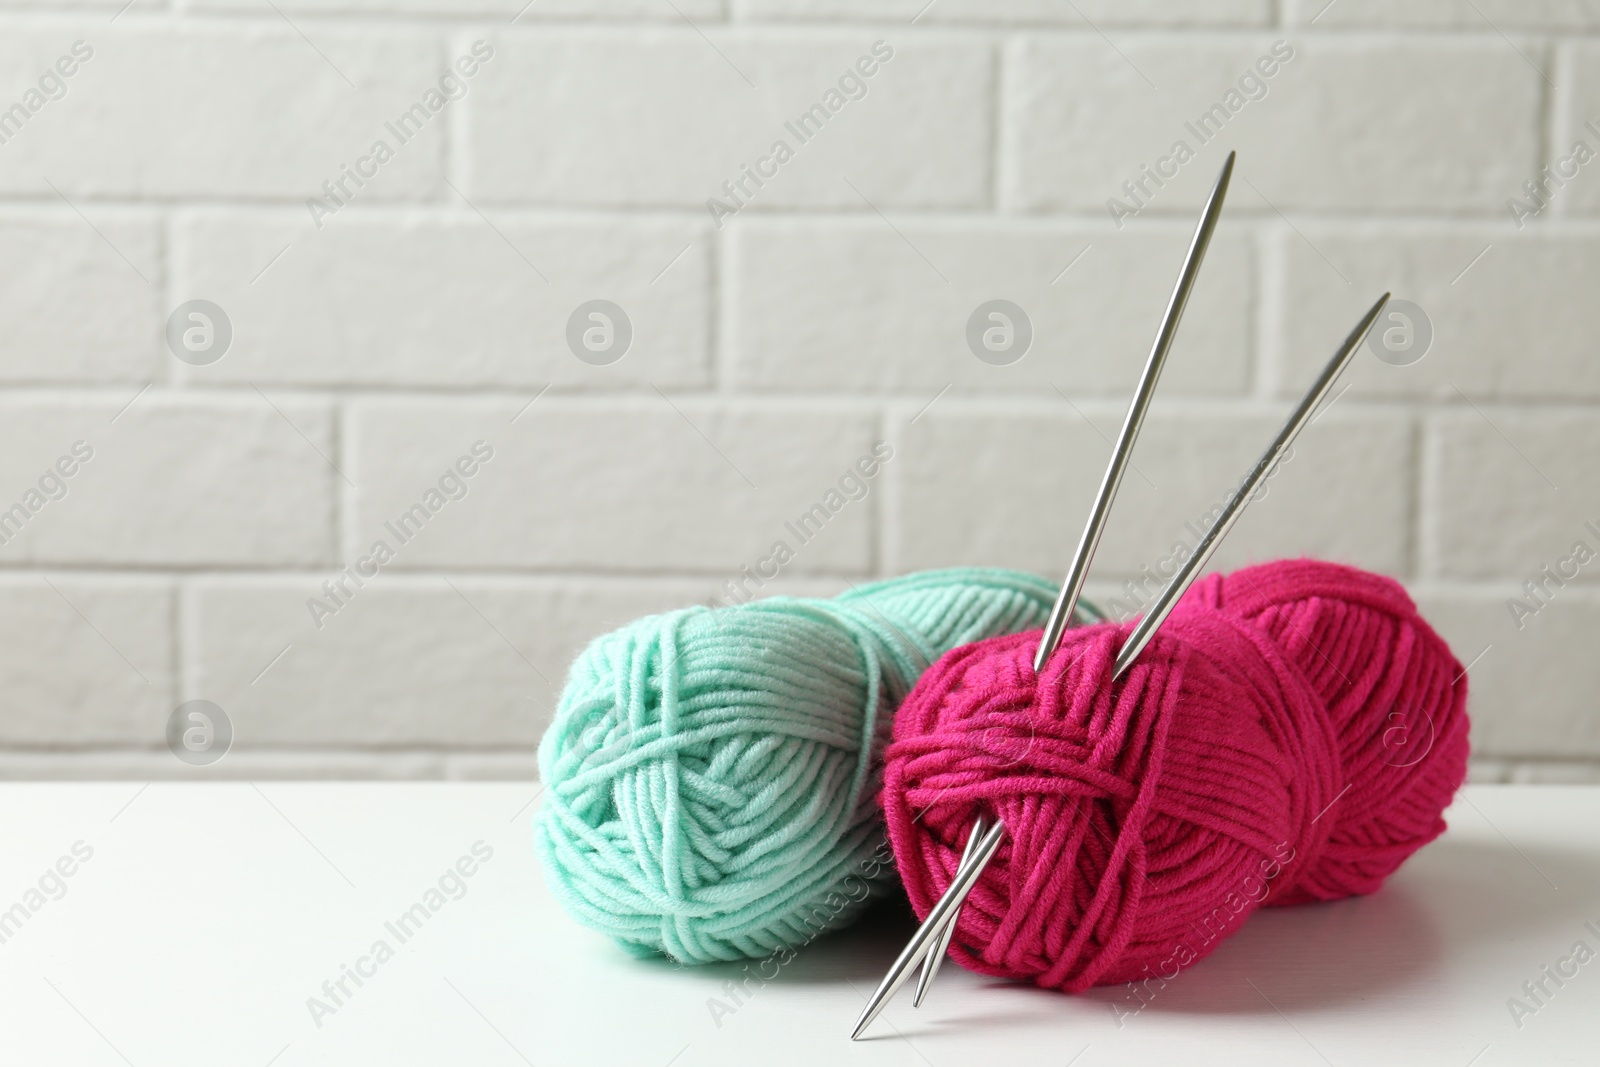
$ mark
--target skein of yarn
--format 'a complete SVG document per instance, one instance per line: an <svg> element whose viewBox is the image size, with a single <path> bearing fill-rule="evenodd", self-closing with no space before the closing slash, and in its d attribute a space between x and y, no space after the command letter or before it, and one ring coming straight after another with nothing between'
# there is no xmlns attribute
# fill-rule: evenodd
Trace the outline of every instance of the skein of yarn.
<svg viewBox="0 0 1600 1067"><path fill-rule="evenodd" d="M895 718L881 796L896 863L915 911L925 917L955 874L968 828L980 812L1004 820L1006 838L959 915L953 957L971 970L1067 991L1158 976L1166 979L1210 952L1261 904L1286 905L1371 892L1411 854L1444 830L1442 813L1464 778L1467 753L1466 679L1460 664L1396 582L1348 567L1301 559L1209 577L1192 588L1121 683L1111 683L1112 664L1131 627L1110 623L1071 630L1041 675L1031 667L1038 633L1004 635L951 651L923 675Z"/></svg>
<svg viewBox="0 0 1600 1067"><path fill-rule="evenodd" d="M538 756L545 797L535 821L535 844L551 888L572 915L638 955L663 954L691 963L759 957L794 947L851 921L870 898L893 884L876 797L892 714L923 670L951 647L1043 624L1055 595L1055 587L1033 575L988 568L927 572L860 587L833 599L773 598L715 609L696 607L648 617L594 640L577 658Z"/></svg>

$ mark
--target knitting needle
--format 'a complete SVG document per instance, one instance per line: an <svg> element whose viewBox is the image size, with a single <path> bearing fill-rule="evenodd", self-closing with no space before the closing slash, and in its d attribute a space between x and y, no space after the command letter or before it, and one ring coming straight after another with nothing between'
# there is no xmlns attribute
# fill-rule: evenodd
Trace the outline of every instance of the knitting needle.
<svg viewBox="0 0 1600 1067"><path fill-rule="evenodd" d="M951 890L942 897L929 916L900 954L864 1009L851 1035L851 1040L856 1040L887 1005L892 996L910 976L912 967L924 956L941 930L945 919L958 908L998 848L1004 827L998 819L982 837L975 849L970 866L959 870L951 884Z"/></svg>
<svg viewBox="0 0 1600 1067"><path fill-rule="evenodd" d="M959 915L958 909L943 927L930 952L925 956L913 1002L914 1008L920 1006L939 970L952 940ZM958 873L970 865L976 846L985 830L985 821L981 813L974 821L957 868Z"/></svg>
<svg viewBox="0 0 1600 1067"><path fill-rule="evenodd" d="M1047 621L1033 664L1036 673L1042 672L1050 656L1054 654L1075 611L1082 589L1155 389L1222 210L1237 154L1230 151L1219 173L1196 228L1103 479L1068 572ZM913 1005L919 1007L943 960L959 913L942 933L939 950L925 957ZM967 840L974 841L979 831L976 826Z"/></svg>
<svg viewBox="0 0 1600 1067"><path fill-rule="evenodd" d="M1391 294L1385 293L1370 309L1345 340L1257 464L1202 539L1199 546L1167 586L1152 611L1143 618L1121 650L1112 677L1119 678L1163 621L1248 503L1264 479L1313 414L1381 314ZM912 951L930 930L957 913L994 853L980 849L967 869L960 869L923 924L886 976L853 1033L854 1040L883 1007L883 1002L905 981L905 970L914 965L920 954ZM998 823L985 838L986 843L999 827Z"/></svg>
<svg viewBox="0 0 1600 1067"><path fill-rule="evenodd" d="M1364 316L1337 351L1251 471L1240 489L1232 496L1192 553L1138 624L1120 651L1113 670L1113 680L1120 679L1149 641L1246 507L1256 491L1315 411L1381 314L1390 296L1386 292Z"/></svg>
<svg viewBox="0 0 1600 1067"><path fill-rule="evenodd" d="M1220 214L1237 154L1230 152L1219 174L1195 232L1132 401L1067 576L1049 616L1034 661L1034 671L1039 674L1059 644L1075 608L1138 435Z"/></svg>

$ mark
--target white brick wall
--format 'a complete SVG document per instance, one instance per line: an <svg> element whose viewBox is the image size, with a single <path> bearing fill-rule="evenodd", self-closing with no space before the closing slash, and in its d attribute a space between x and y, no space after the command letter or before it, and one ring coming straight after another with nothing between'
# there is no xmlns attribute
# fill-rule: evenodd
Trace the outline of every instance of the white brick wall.
<svg viewBox="0 0 1600 1067"><path fill-rule="evenodd" d="M983 562L1061 574L1205 194L1228 147L1241 153L1228 208L1101 554L1090 592L1117 599L1229 490L1359 311L1385 287L1425 309L1434 339L1421 361L1396 367L1363 352L1344 392L1230 537L1219 564L1315 553L1402 577L1473 668L1478 775L1523 780L1599 779L1600 558L1558 582L1544 575L1600 530L1600 162L1585 163L1518 225L1507 202L1582 142L1600 154L1600 4L1573 0L1216 0L604 0L0 0L0 505L45 500L0 555L0 776L526 776L569 660L588 638L640 614L716 597L880 438L896 449L883 471L763 592L834 593L852 581L924 567ZM167 716L193 698L225 708L237 740L220 764L194 769L166 751ZM1035 333L1021 361L996 367L967 349L968 317L991 298L1022 305ZM222 307L233 335L220 360L179 361L164 336L173 309L198 298ZM579 359L566 340L573 312L593 299L621 306L632 334L621 360ZM431 491L452 498L404 545L385 528ZM359 586L346 576L382 537L395 555ZM1145 175L1182 140L1196 151L1158 185ZM46 475L80 443L93 454L57 483ZM798 138L791 124L831 101L827 122ZM1508 604L1531 580L1545 590L1518 619ZM1192 127L1222 104L1221 134Z"/></svg>

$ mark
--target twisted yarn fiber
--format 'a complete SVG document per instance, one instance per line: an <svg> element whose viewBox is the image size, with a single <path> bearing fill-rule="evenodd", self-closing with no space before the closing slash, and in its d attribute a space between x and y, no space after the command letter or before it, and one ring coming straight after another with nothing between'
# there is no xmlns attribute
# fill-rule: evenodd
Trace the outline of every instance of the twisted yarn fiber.
<svg viewBox="0 0 1600 1067"><path fill-rule="evenodd" d="M1043 624L1056 590L1038 577L1009 571L965 569L926 573L864 586L832 600L775 598L715 609L696 607L648 617L594 640L577 658L538 757L546 794L535 823L536 847L552 889L572 915L638 954L662 954L693 963L765 956L850 922L869 898L893 883L875 799L892 712L924 669L952 646Z"/></svg>
<svg viewBox="0 0 1600 1067"><path fill-rule="evenodd" d="M1040 676L1031 669L1038 633L1001 636L950 652L925 674L896 716L881 796L898 868L916 912L925 915L951 880L974 815L999 816L1006 828L999 851L963 909L953 944L955 958L970 969L1068 991L1174 973L1208 953L1261 903L1291 904L1371 892L1411 854L1445 829L1441 813L1464 778L1467 753L1466 681L1461 666L1397 583L1352 568L1301 559L1211 576L1190 590L1121 682L1111 683L1113 662L1132 626L1105 624L1071 630Z"/></svg>

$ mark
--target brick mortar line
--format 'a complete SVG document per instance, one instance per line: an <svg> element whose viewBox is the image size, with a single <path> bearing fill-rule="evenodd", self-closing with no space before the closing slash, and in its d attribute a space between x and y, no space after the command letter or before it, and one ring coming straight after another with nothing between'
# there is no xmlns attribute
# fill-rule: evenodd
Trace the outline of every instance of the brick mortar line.
<svg viewBox="0 0 1600 1067"><path fill-rule="evenodd" d="M408 747L329 747L315 744L302 747L235 748L223 762L239 757L248 760L272 762L315 759L330 760L344 759L401 761L418 760L492 760L504 757L510 760L530 759L536 755L538 741L512 747L503 743L485 742L479 747L444 748ZM92 747L40 747L8 745L0 748L0 764L10 761L26 762L67 761L86 763L129 759L162 763L172 762L172 755L163 747L105 745ZM206 772L175 763L181 774L204 777Z"/></svg>
<svg viewBox="0 0 1600 1067"><path fill-rule="evenodd" d="M1409 208L1355 210L1289 207L1284 213L1293 221L1337 230L1358 225L1357 237L1383 237L1414 236L1495 230L1503 239L1516 240L1537 233L1585 233L1600 229L1600 205L1583 214L1556 217L1544 214L1517 230L1500 208L1434 214ZM951 228L951 232L988 232L978 224L1001 223L997 229L1033 233L1040 223L1068 229L1087 226L1111 238L1122 233L1193 232L1195 203L1150 205L1120 231L1111 227L1103 208L935 207L882 203L897 221ZM162 211L173 211L175 228L244 218L257 225L292 223L305 230L304 189L274 197L238 195L207 196L74 194L74 203L128 214L117 221L129 224L159 221ZM709 236L714 232L703 203L590 204L532 200L500 201L474 195L474 203L496 213L496 221L523 225L692 224ZM460 223L482 228L482 218L457 200L440 181L441 194L425 199L382 199L349 205L339 213L346 219L393 223ZM750 223L824 223L878 230L882 220L871 210L841 204L751 204L723 229L732 236ZM78 220L78 216L52 193L0 192L0 223ZM1231 232L1274 226L1282 221L1272 207L1241 203L1228 209Z"/></svg>
<svg viewBox="0 0 1600 1067"><path fill-rule="evenodd" d="M234 754L249 759L359 758L446 760L457 759L496 759L502 757L517 760L536 756L537 741L522 747L511 747L497 743L486 743L481 747L429 748L425 747L369 748L334 748L319 746L296 748L261 748L237 749ZM169 752L162 747L114 746L74 748L51 748L0 745L0 762L10 759L28 760L62 758L86 761L108 758L148 757L163 762L172 760ZM1550 756L1499 755L1489 752L1475 752L1470 758L1474 764L1537 768L1556 768L1568 766L1600 767L1600 755L1568 757ZM200 776L205 773L186 768L184 773Z"/></svg>
<svg viewBox="0 0 1600 1067"><path fill-rule="evenodd" d="M172 582L169 603L170 627L168 632L171 642L170 689L180 702L196 698L192 681L199 671L199 656L194 654L200 648L197 626L199 613L193 610L192 597L184 581Z"/></svg>
<svg viewBox="0 0 1600 1067"><path fill-rule="evenodd" d="M1284 334L1283 316L1289 304L1283 291L1287 280L1285 238L1288 227L1280 221L1278 225L1256 227L1251 231L1253 276L1249 292L1253 302L1252 326L1253 330L1250 370L1249 397L1259 402L1267 402L1283 387L1280 378L1285 361L1279 343Z"/></svg>
<svg viewBox="0 0 1600 1067"><path fill-rule="evenodd" d="M322 385L254 379L270 388L275 402L307 406L364 406L381 411L434 406L452 410L524 404L543 387L539 382L493 386L411 385L382 389L367 385ZM725 408L736 414L850 414L868 416L883 407L893 419L913 416L937 389L930 384L928 392L721 392L712 388L666 387L662 393L698 409ZM1457 397L1364 395L1352 392L1327 417L1336 422L1347 420L1349 412L1400 419L1409 415L1441 418L1475 414L1473 409L1510 414L1589 415L1600 403L1600 396L1574 400L1570 395L1492 396L1470 392L1471 405ZM1152 417L1157 420L1191 418L1281 417L1299 394L1293 386L1276 394L1177 392L1164 396ZM940 414L956 409L970 417L1071 415L1044 383L1004 390L959 385L938 402ZM66 406L88 411L100 407L118 409L143 382L132 381L105 385L60 383L0 385L0 408L36 409ZM540 410L560 409L569 414L627 412L660 409L660 400L648 382L620 390L554 385L539 403ZM204 410L211 401L218 411L260 403L249 382L153 386L138 403L169 399L180 410ZM1126 409L1126 394L1116 390L1074 393L1074 404L1121 415Z"/></svg>
<svg viewBox="0 0 1600 1067"><path fill-rule="evenodd" d="M148 762L164 768L171 762L172 779L210 780L225 774L231 767L248 760L257 763L252 769L270 768L277 761L349 761L379 765L402 765L412 761L484 765L496 762L519 762L537 759L537 742L519 748L492 744L481 748L453 749L408 748L402 749L356 748L240 749L210 768L196 769L174 763L165 749L107 747L88 749L43 749L0 747L0 773L9 766L45 763L90 765L110 761ZM1472 770L1505 774L1527 771L1578 769L1600 771L1600 755L1571 757L1509 756L1474 752L1469 759Z"/></svg>
<svg viewBox="0 0 1600 1067"><path fill-rule="evenodd" d="M323 566L169 568L153 566L145 569L123 563L0 566L0 587L33 586L29 580L43 577L80 584L98 584L101 588L157 591L174 588L192 597L204 587L228 586L236 590L271 589L292 583L314 583L338 572L344 561ZM695 585L728 577L726 568L698 571L677 567L625 570L534 568L432 566L425 568L384 570L384 587L416 591L439 591L441 578L451 578L474 585L499 583L506 591L531 593L565 586L589 584L615 588L637 588L642 586ZM1407 590L1419 596L1481 596L1500 603L1508 594L1519 594L1526 573L1485 578L1428 574L1400 579ZM905 572L893 566L844 570L788 571L782 580L785 585L837 585ZM1600 604L1600 578L1582 576L1570 582L1562 597ZM1119 580L1138 574L1105 568L1090 579L1090 586L1115 594Z"/></svg>
<svg viewBox="0 0 1600 1067"><path fill-rule="evenodd" d="M1570 96L1570 90L1562 91L1560 48L1556 42L1541 42L1536 59L1545 75L1557 84L1553 87L1542 76L1536 84L1537 99L1535 121L1534 159L1530 161L1528 175L1537 174L1543 162L1553 158L1552 149L1559 133L1556 124L1563 107L1561 98Z"/></svg>
<svg viewBox="0 0 1600 1067"><path fill-rule="evenodd" d="M1441 25L1374 22L1320 25L1269 19L1257 23L1198 23L1179 20L1155 20L1121 23L1101 18L1097 29L1148 42L1228 41L1294 33L1320 41L1414 43L1415 38L1503 45L1500 31L1518 43L1546 39L1600 39L1600 24L1515 26L1497 22L1498 29L1480 23ZM741 17L694 14L697 27L724 36L766 36L802 42L807 38L862 32L890 33L919 38L1028 35L1034 39L1058 39L1104 44L1099 32L1067 20L936 19L912 25L905 19L817 17ZM509 4L504 11L460 13L437 11L325 11L285 5L299 23L334 29L346 27L369 30L377 26L431 32L450 30L550 31L602 35L633 33L698 38L673 12L590 17L525 15L513 25L508 19L516 13ZM118 26L238 26L271 28L289 33L280 18L266 6L227 8L164 7L141 10L137 4L118 19ZM85 17L113 15L122 4L109 0L105 3L64 6L8 5L0 9L0 24L45 25L81 22Z"/></svg>
<svg viewBox="0 0 1600 1067"><path fill-rule="evenodd" d="M736 396L736 357L732 342L736 335L732 314L734 303L730 296L730 287L737 284L738 275L735 269L731 231L716 229L711 231L708 247L707 308L707 353L710 376L710 392L720 396Z"/></svg>
<svg viewBox="0 0 1600 1067"><path fill-rule="evenodd" d="M1403 553L1409 573L1415 576L1427 575L1430 571L1425 565L1425 545L1430 543L1428 524L1431 520L1430 509L1426 507L1423 487L1430 451L1428 431L1425 418L1415 414L1409 421L1407 437L1410 449L1411 460L1405 471L1406 483L1402 491L1406 510L1404 535L1407 540Z"/></svg>
<svg viewBox="0 0 1600 1067"><path fill-rule="evenodd" d="M518 760L536 755L538 742L516 747L486 742L481 747L449 748L410 747L382 748L308 746L301 748L259 748L237 749L230 753L247 759L362 758L443 760L454 759L495 759L501 757ZM41 748L0 745L0 762L10 759L31 760L63 757L86 761L107 758L149 757L160 762L171 761L171 754L163 747L112 746L85 748ZM1591 766L1600 768L1600 754L1569 757L1548 756L1500 755L1489 752L1474 752L1470 758L1474 764L1533 767ZM185 773L201 776L206 772L184 766Z"/></svg>

